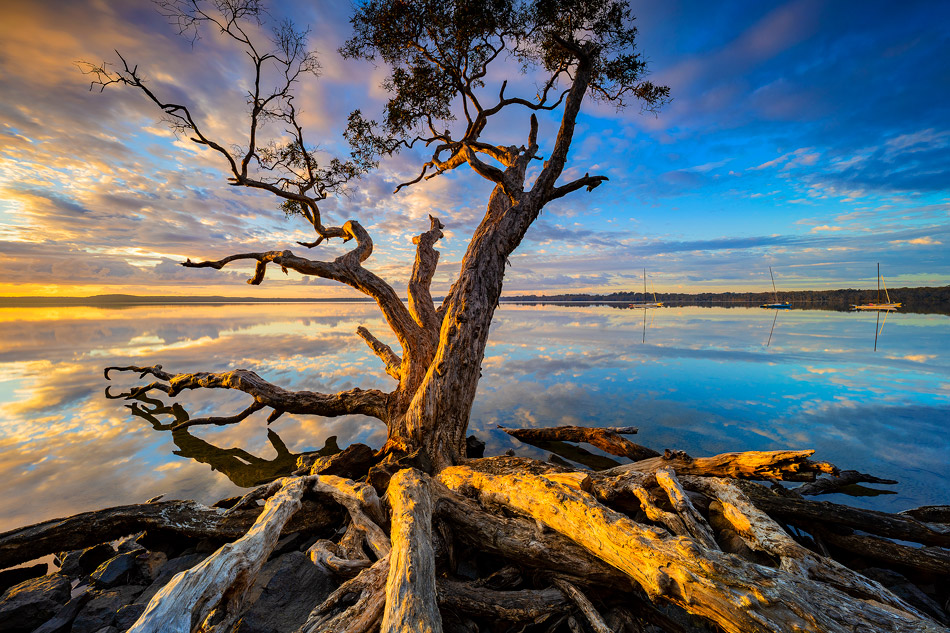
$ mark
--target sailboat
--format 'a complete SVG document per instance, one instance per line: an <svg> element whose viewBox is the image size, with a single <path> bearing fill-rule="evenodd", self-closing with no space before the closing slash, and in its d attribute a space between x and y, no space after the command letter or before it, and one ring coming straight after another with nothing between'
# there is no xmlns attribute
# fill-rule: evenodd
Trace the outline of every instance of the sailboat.
<svg viewBox="0 0 950 633"><path fill-rule="evenodd" d="M773 297L774 303L764 304L760 306L761 308L772 309L790 309L791 307L788 302L779 302L777 295L777 291L771 267L769 266L770 275L773 287Z"/></svg>
<svg viewBox="0 0 950 633"><path fill-rule="evenodd" d="M903 303L897 302L890 302L889 295L880 272L880 263L877 264L878 280L877 302L851 306L851 310L867 310L890 311L895 310L901 307ZM886 302L882 303L880 294L882 285L884 286L885 298Z"/></svg>
<svg viewBox="0 0 950 633"><path fill-rule="evenodd" d="M663 307L663 303L657 300L655 290L653 292L653 302L632 303L629 307L636 308L656 308ZM643 274L643 279L644 289L643 294L645 300L647 295L646 276L646 271L644 267Z"/></svg>

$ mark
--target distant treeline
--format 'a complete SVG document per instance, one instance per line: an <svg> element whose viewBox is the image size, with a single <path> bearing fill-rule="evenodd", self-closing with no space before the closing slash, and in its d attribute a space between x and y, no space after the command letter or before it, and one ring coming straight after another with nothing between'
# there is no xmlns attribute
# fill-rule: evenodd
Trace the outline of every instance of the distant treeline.
<svg viewBox="0 0 950 633"><path fill-rule="evenodd" d="M373 300L366 298L277 298L255 297L197 296L147 296L115 294L84 297L61 297L39 296L0 297L0 307L52 307L75 306L108 307L123 307L135 305L216 304L255 303L301 303L324 302L365 302Z"/></svg>
<svg viewBox="0 0 950 633"><path fill-rule="evenodd" d="M815 291L786 291L778 294L779 301L789 302L795 309L814 309L848 311L852 305L877 301L877 290L839 289ZM739 306L759 305L774 302L774 295L769 292L733 292L709 293L656 293L656 299L668 304ZM890 301L903 303L903 310L910 312L950 314L950 286L888 289ZM654 293L630 292L616 292L609 294L574 294L505 296L502 300L507 302L546 303L602 303L607 304L653 302ZM882 291L881 300L885 297Z"/></svg>

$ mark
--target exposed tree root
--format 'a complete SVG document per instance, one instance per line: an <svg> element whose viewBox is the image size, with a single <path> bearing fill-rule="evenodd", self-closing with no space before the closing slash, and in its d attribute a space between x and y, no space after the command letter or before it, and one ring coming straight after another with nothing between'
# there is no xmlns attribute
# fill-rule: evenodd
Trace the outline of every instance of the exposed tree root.
<svg viewBox="0 0 950 633"><path fill-rule="evenodd" d="M436 479L411 468L398 469L388 481L385 498L369 484L329 475L292 476L252 490L226 512L174 501L95 512L0 535L4 564L21 559L9 552L28 551L34 557L64 547L58 539L71 534L70 548L135 531L170 530L184 537L238 538L158 592L131 631L228 631L242 615L246 592L280 536L304 516L307 521L340 524L340 512L297 512L302 505L337 503L348 515L336 539L318 538L307 551L312 561L344 582L312 612L298 632L443 631L443 617L452 623L451 630L477 630L478 622L499 621L564 632L588 628L599 633L638 629L644 622L673 633L695 627L685 614L694 614L729 632L777 631L947 631L877 582L796 542L756 499L773 499L808 505L810 522L827 526L826 542L847 551L840 543L859 538L862 550L905 548L920 552L910 565L946 580L946 550L939 547L916 549L874 537L838 534L829 530L847 514L837 506L778 496L757 484L711 476L679 475L670 467L616 473L578 472L530 459L501 457L481 459L443 470ZM943 537L941 530L905 516L871 513L879 527L917 538ZM799 451L714 459L716 463L789 463L784 456ZM474 582L459 576L461 561L493 560ZM719 542L731 531L744 544L743 555L720 551ZM801 469L770 470L797 479ZM709 521L705 508L714 506L720 519ZM831 507L826 523L815 508Z"/></svg>

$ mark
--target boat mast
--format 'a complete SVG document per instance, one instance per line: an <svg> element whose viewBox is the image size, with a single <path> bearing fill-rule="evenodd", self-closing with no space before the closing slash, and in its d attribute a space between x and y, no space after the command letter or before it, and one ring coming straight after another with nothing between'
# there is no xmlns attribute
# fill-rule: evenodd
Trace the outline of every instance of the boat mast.
<svg viewBox="0 0 950 633"><path fill-rule="evenodd" d="M645 268L644 266L643 273L643 288L644 286L643 294L643 300L645 304L647 301L647 294L646 277L646 273Z"/></svg>
<svg viewBox="0 0 950 633"><path fill-rule="evenodd" d="M877 303L880 303L880 287L881 283L880 270L880 265L878 261L877 268L877 281L878 285L877 292Z"/></svg>
<svg viewBox="0 0 950 633"><path fill-rule="evenodd" d="M769 265L770 276L772 280L773 288L773 297L774 303L778 303L777 293L776 286L774 280L774 275L773 275L771 267Z"/></svg>

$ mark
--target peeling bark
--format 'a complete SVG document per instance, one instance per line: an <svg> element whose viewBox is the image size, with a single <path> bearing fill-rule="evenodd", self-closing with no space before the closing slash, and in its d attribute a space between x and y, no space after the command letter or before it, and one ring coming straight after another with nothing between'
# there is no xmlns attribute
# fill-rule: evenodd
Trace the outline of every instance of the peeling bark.
<svg viewBox="0 0 950 633"><path fill-rule="evenodd" d="M405 469L396 474L391 480L388 490L388 497L392 510L392 536L393 549L390 558L390 567L386 588L386 604L381 627L381 633L394 633L402 631L410 631L422 633L442 633L442 620L437 606L435 576L435 560L432 545L432 505L425 476L412 469Z"/></svg>
<svg viewBox="0 0 950 633"><path fill-rule="evenodd" d="M553 588L540 590L498 591L480 587L470 582L462 582L441 578L437 582L438 600L440 607L479 617L495 618L511 622L530 622L548 614L566 612L570 606L562 592Z"/></svg>

